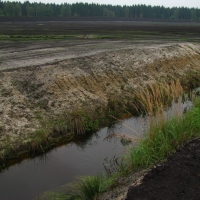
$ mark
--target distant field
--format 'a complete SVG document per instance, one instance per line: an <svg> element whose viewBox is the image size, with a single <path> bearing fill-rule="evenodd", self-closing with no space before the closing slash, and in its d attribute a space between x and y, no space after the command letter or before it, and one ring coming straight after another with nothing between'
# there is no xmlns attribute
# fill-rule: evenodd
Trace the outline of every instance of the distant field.
<svg viewBox="0 0 200 200"><path fill-rule="evenodd" d="M81 38L109 39L145 39L153 39L158 37L162 39L175 38L177 39L196 40L196 38L200 36L200 23L196 22L178 21L180 22L174 21L173 22L167 21L163 22L159 21L97 21L82 21L45 21L45 19L33 18L32 21L21 20L16 21L16 18L11 18L5 22L0 18L0 40L11 39L17 39L21 40L26 39L60 39Z"/></svg>

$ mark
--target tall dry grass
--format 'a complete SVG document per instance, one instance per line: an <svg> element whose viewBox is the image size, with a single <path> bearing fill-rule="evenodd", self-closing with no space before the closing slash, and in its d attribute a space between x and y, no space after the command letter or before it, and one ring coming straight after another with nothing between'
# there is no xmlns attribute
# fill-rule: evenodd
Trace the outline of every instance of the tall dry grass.
<svg viewBox="0 0 200 200"><path fill-rule="evenodd" d="M138 112L142 112L148 115L149 119L150 133L150 137L153 137L153 127L156 125L164 123L164 114L165 108L171 106L172 102L175 102L180 101L180 97L183 96L184 92L179 80L176 81L171 81L169 84L165 82L160 83L157 81L155 81L151 83L146 85L146 87L140 86L134 92L136 99L134 105Z"/></svg>

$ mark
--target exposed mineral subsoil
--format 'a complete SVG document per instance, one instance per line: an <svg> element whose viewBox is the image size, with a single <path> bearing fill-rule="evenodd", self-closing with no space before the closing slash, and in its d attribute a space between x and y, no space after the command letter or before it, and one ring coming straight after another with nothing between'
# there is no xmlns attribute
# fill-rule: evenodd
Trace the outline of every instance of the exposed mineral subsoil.
<svg viewBox="0 0 200 200"><path fill-rule="evenodd" d="M129 188L126 200L196 200L200 199L200 139L197 139L187 144L183 147L178 149L175 154L171 155L167 160L167 161L161 164L156 166L145 175L139 184L134 185Z"/></svg>
<svg viewBox="0 0 200 200"><path fill-rule="evenodd" d="M19 42L2 42L2 50L0 66L2 70L0 73L0 153L2 156L7 148L19 149L21 144L26 144L31 138L35 137L36 131L41 129L41 122L38 117L38 115L45 120L50 116L53 118L59 117L63 112L68 113L87 104L94 106L107 106L109 99L118 99L127 101L133 97L133 89L137 88L138 84L145 84L153 81L156 79L161 80L180 79L184 85L190 86L191 82L199 81L200 45L191 43L172 43L150 42L146 43L122 42L113 42L109 40L105 40L104 42L85 44L85 42L76 45L72 47L70 41L63 46L54 41L58 45L54 50L51 48L53 42L28 43L24 44ZM56 62L54 61L58 55L61 55ZM46 63L47 55L50 60ZM13 69L5 70L7 67Z"/></svg>

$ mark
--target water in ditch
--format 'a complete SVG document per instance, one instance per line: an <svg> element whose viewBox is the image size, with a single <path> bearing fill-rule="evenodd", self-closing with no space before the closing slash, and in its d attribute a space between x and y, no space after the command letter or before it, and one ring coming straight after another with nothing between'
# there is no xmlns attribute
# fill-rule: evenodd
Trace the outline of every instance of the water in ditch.
<svg viewBox="0 0 200 200"><path fill-rule="evenodd" d="M14 164L0 174L0 199L5 200L32 200L42 195L44 191L52 190L58 188L62 185L69 183L75 180L77 176L92 175L104 171L102 163L114 157L120 156L124 152L126 151L127 147L120 135L136 136L137 138L143 136L144 130L148 130L148 118L142 117L134 117L118 122L109 128L107 127L102 129L86 140L59 146L41 157L37 157L33 159L24 159L24 160ZM186 108L191 107L191 101L186 103L183 103L178 106L174 103L167 113L166 115L173 115L174 112L182 113ZM118 137L112 137L113 133L117 133ZM134 146L134 142L129 144Z"/></svg>

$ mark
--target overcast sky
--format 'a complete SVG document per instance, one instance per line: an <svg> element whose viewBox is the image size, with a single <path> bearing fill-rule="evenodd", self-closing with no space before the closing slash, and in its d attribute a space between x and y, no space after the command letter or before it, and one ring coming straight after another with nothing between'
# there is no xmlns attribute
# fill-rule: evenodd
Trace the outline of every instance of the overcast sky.
<svg viewBox="0 0 200 200"><path fill-rule="evenodd" d="M188 7L192 8L190 7L200 8L200 0L109 0L111 1L105 0L29 0L29 2L34 2L53 3L59 4L64 3L70 3L83 2L94 3L103 4L122 5L128 5L139 4L154 5L152 6L157 5L168 7L183 7L181 6ZM13 0L15 1L19 1L24 2L24 0ZM9 1L14 1L12 0L11 0Z"/></svg>

